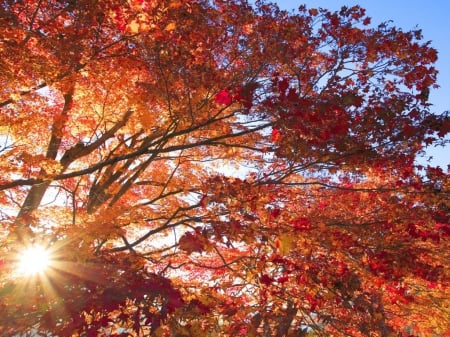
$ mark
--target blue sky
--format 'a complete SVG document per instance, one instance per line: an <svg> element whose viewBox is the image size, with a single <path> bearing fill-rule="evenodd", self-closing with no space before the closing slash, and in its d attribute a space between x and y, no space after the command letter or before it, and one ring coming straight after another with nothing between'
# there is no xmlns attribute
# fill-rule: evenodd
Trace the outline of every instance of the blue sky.
<svg viewBox="0 0 450 337"><path fill-rule="evenodd" d="M372 24L376 25L381 22L385 21L392 20L392 24L405 30L409 30L417 28L422 29L423 39L425 41L431 40L431 45L438 50L438 60L435 67L439 70L438 81L440 88L431 91L429 101L433 104L432 111L437 113L441 113L450 109L450 1L446 0L430 0L428 1L420 0L312 0L272 0L282 8L287 10L296 9L303 3L308 7L322 7L331 10L337 10L344 6L348 6L359 5L366 9L366 14L372 18ZM439 148L427 150L427 156L433 156L432 164L441 166L445 170L450 163L450 148L448 145L445 149Z"/></svg>

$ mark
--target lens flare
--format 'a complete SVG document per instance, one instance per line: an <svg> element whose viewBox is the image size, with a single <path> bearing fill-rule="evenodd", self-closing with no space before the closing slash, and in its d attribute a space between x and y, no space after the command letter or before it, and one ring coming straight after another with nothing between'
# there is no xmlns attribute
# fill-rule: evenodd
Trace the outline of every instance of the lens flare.
<svg viewBox="0 0 450 337"><path fill-rule="evenodd" d="M19 254L17 271L19 275L28 276L44 273L51 263L51 259L50 252L42 246L37 245L26 248L23 252Z"/></svg>

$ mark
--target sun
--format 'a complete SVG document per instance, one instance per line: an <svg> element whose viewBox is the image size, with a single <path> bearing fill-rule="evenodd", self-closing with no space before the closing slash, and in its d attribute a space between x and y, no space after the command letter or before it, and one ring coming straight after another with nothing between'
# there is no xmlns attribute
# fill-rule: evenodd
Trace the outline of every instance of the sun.
<svg viewBox="0 0 450 337"><path fill-rule="evenodd" d="M17 271L19 275L30 276L44 273L51 263L51 254L47 249L42 246L36 245L28 247L19 254L18 259Z"/></svg>

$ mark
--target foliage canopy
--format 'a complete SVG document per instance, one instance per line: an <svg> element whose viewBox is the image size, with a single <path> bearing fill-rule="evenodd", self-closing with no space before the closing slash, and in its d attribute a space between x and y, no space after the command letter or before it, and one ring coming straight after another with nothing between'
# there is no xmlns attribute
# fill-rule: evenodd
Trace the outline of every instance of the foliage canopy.
<svg viewBox="0 0 450 337"><path fill-rule="evenodd" d="M443 145L450 129L448 116L433 114L426 93L435 85L437 52L421 39L420 31L404 31L388 24L373 25L361 7L343 8L337 12L303 7L291 14L260 0L252 7L244 1L114 0L1 0L0 5L0 168L0 250L0 335L85 336L444 336L449 330L449 180L442 168L418 166L415 160L427 146ZM44 245L53 258L46 272L25 278L14 275L17 255L28 245Z"/></svg>

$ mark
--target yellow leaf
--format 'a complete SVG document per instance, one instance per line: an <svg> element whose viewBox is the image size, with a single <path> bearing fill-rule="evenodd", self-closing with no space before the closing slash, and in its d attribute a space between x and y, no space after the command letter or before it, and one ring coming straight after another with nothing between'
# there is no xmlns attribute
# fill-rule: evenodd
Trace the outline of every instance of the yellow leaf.
<svg viewBox="0 0 450 337"><path fill-rule="evenodd" d="M15 101L17 101L21 99L21 97L20 93L14 93L10 95L10 98Z"/></svg>
<svg viewBox="0 0 450 337"><path fill-rule="evenodd" d="M168 24L164 29L166 31L172 31L176 29L176 23L174 22L172 22Z"/></svg>
<svg viewBox="0 0 450 337"><path fill-rule="evenodd" d="M138 22L136 21L138 20L134 20L128 24L128 30L131 34L135 34L139 32L139 28L140 26Z"/></svg>
<svg viewBox="0 0 450 337"><path fill-rule="evenodd" d="M280 247L279 245L280 254L284 256L289 254L292 248L294 237L291 235L293 234L285 233L287 234L282 234L280 237Z"/></svg>
<svg viewBox="0 0 450 337"><path fill-rule="evenodd" d="M170 2L169 8L173 9L177 9L181 7L182 5L180 1L175 1L171 3Z"/></svg>

